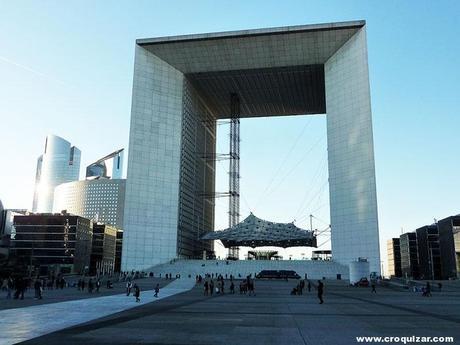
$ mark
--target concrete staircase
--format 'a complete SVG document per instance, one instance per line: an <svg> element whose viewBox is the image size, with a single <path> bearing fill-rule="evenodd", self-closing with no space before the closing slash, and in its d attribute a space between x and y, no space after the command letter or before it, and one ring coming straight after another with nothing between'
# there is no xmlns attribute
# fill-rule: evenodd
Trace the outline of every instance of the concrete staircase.
<svg viewBox="0 0 460 345"><path fill-rule="evenodd" d="M295 270L303 279L307 273L308 279L320 279L324 277L328 279L337 279L337 274L341 274L343 279L349 279L349 272L348 267L332 261L300 260L281 260L277 261L255 260L240 260L236 261L214 260L176 260L170 263L162 264L153 267L145 271L149 273L153 272L155 276L172 274L173 279L178 273L183 277L210 274L228 276L232 275L235 277L245 277L250 274L254 275L263 270Z"/></svg>

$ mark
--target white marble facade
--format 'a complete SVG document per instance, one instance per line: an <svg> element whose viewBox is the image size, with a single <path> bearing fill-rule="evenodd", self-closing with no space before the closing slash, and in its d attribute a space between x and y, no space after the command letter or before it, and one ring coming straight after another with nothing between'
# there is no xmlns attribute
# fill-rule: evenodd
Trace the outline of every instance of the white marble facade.
<svg viewBox="0 0 460 345"><path fill-rule="evenodd" d="M342 46L325 64L326 107L327 119L328 157L332 251L334 260L346 264L360 257L367 258L370 263L371 272L380 272L379 239L372 123L368 69L366 34L364 26Z"/></svg>
<svg viewBox="0 0 460 345"><path fill-rule="evenodd" d="M180 158L182 114L182 100L183 74L168 64L141 47L136 48L132 106L124 220L125 228L122 253L122 270L145 269L176 257L177 249L177 240Z"/></svg>

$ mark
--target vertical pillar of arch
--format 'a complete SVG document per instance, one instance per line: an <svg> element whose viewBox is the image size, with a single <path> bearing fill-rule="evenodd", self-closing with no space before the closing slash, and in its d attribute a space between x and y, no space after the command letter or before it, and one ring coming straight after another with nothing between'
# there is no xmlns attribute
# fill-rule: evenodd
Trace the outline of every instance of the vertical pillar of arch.
<svg viewBox="0 0 460 345"><path fill-rule="evenodd" d="M181 156L182 106L184 78L182 73L140 46L136 46L129 147L124 220L124 233L122 255L122 270L145 269L177 257L177 238L179 191Z"/></svg>
<svg viewBox="0 0 460 345"><path fill-rule="evenodd" d="M380 272L379 238L372 125L366 37L364 26L344 44L325 64L325 76L328 152L332 251L334 260L346 265L360 257L369 259L371 271Z"/></svg>

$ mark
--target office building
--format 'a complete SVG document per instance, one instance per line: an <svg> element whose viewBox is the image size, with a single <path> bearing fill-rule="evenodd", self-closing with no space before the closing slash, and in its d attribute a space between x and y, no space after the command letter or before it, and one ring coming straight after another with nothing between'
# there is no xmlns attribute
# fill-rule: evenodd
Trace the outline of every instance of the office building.
<svg viewBox="0 0 460 345"><path fill-rule="evenodd" d="M54 135L47 135L45 142L44 153L38 158L37 165L35 187L32 211L40 213L51 213L53 208L54 192L55 187L63 183L78 180L79 176L81 154L80 150L62 138Z"/></svg>
<svg viewBox="0 0 460 345"><path fill-rule="evenodd" d="M456 215L448 217L437 222L437 225L439 233L439 243L441 254L442 279L460 278L460 215Z"/></svg>
<svg viewBox="0 0 460 345"><path fill-rule="evenodd" d="M370 94L365 21L295 26L288 27L141 39L136 42L126 197L122 270L143 270L175 258L201 258L203 251L212 251L212 241L201 241L202 236L214 230L214 200L211 196L215 195L215 161L202 159L216 155L216 120L230 119L237 124L240 118L258 117L260 121L269 116L326 114L332 250L333 260L346 266L360 258L367 258L371 271L380 274L379 236Z"/></svg>
<svg viewBox="0 0 460 345"><path fill-rule="evenodd" d="M113 226L119 229L123 229L123 215L126 181L125 179L96 179L92 180L86 180L63 183L55 188L55 198L53 212L58 213L64 210L68 213L78 215L85 218L90 219L95 222L99 222Z"/></svg>
<svg viewBox="0 0 460 345"><path fill-rule="evenodd" d="M116 245L115 260L115 264L114 271L117 272L121 272L121 263L122 255L123 235L123 230L119 229L117 229L116 240Z"/></svg>
<svg viewBox="0 0 460 345"><path fill-rule="evenodd" d="M117 229L108 225L100 223L93 223L92 228L93 237L92 238L92 246L90 264L90 275L112 274L114 271L115 263L116 247Z"/></svg>
<svg viewBox="0 0 460 345"><path fill-rule="evenodd" d="M402 277L401 263L400 238L392 238L387 241L387 252L388 266L388 270L387 274L391 277Z"/></svg>
<svg viewBox="0 0 460 345"><path fill-rule="evenodd" d="M439 240L438 228L436 224L432 225L427 225L420 228L416 229L417 244L418 252L419 278L432 280L435 279L442 279L441 270L441 256Z"/></svg>
<svg viewBox="0 0 460 345"><path fill-rule="evenodd" d="M22 267L27 267L28 271L43 274L50 272L59 273L81 273L89 269L92 237L91 221L82 217L66 214L31 214L27 215L14 216L14 231L11 236L11 241L10 254L15 256Z"/></svg>
<svg viewBox="0 0 460 345"><path fill-rule="evenodd" d="M123 170L123 161L124 149L120 149L104 157L89 165L86 169L86 179L98 179L102 178L109 179L121 179Z"/></svg>
<svg viewBox="0 0 460 345"><path fill-rule="evenodd" d="M400 236L401 265L401 269L402 277L408 279L419 279L418 251L417 244L417 237L416 233L405 233Z"/></svg>

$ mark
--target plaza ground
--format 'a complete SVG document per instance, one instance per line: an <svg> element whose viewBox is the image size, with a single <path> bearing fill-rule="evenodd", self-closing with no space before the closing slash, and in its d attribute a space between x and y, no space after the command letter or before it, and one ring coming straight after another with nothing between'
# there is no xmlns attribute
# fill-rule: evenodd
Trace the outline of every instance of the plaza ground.
<svg viewBox="0 0 460 345"><path fill-rule="evenodd" d="M67 287L63 289L54 289L50 290L46 288L43 292L43 299L34 299L35 293L33 288L27 289L24 295L24 300L4 299L7 293L4 291L0 291L0 310L15 308L19 308L67 301L94 298L119 294L126 291L126 282L113 282L113 289L107 289L105 284L107 280L103 280L103 283L98 293L94 291L94 292L90 294L87 289L87 285L88 279L86 279L86 284L85 291L80 291L76 288L71 287ZM158 282L162 288L163 287L172 281L158 278L144 278L142 279L137 279L135 282L140 286L141 290L152 290ZM14 291L12 291L12 296L14 295ZM78 281L78 278L73 279Z"/></svg>
<svg viewBox="0 0 460 345"><path fill-rule="evenodd" d="M460 288L456 285L449 286L441 292L434 292L432 298L426 298L417 293L395 288L377 287L377 294L372 294L369 288L356 288L347 286L346 282L325 280L325 304L319 306L315 291L299 296L293 296L289 294L296 281L256 281L256 296L239 295L226 295L203 296L202 286L197 286L186 292L105 317L30 340L24 344L211 344L290 344L357 344L356 336L431 336L454 337L456 343L460 341Z"/></svg>

